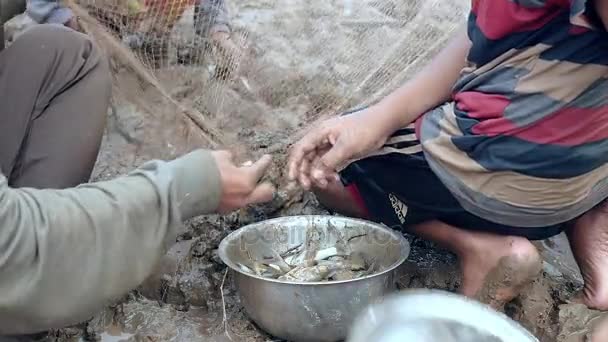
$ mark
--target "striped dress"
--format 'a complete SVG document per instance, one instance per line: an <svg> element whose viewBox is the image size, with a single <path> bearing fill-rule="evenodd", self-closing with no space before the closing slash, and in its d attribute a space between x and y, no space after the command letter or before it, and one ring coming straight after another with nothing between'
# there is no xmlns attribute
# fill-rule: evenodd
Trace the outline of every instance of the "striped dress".
<svg viewBox="0 0 608 342"><path fill-rule="evenodd" d="M466 210L482 218L505 225L524 227L546 226L571 220L589 210L608 197L608 66L608 35L587 0L473 0L468 23L468 34L472 44L467 64L453 90L453 101L426 114L417 121L416 132L430 167Z"/></svg>

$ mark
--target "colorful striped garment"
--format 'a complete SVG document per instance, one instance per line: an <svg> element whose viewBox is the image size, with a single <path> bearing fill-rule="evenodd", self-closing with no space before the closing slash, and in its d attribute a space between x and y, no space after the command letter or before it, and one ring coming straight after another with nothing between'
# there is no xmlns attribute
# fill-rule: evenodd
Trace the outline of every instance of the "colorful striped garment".
<svg viewBox="0 0 608 342"><path fill-rule="evenodd" d="M468 35L473 44L468 57L468 64L454 88L453 102L426 114L417 122L417 131L426 157L433 170L456 197L465 209L485 219L510 226L529 227L545 226L568 221L584 213L608 197L608 62L608 35L595 14L590 1L582 0L473 0L468 25Z"/></svg>

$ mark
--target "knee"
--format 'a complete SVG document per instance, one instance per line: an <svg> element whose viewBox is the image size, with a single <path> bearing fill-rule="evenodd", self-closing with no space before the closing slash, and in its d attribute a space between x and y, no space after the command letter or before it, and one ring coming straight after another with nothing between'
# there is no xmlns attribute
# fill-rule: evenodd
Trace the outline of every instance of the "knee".
<svg viewBox="0 0 608 342"><path fill-rule="evenodd" d="M39 70L54 70L53 74L62 77L71 75L80 79L86 75L94 78L104 92L109 94L111 87L111 75L108 61L100 49L89 36L61 25L51 24L35 25L20 36L9 48L14 60L21 61L33 66L37 66ZM78 75L74 74L73 70L78 70Z"/></svg>
<svg viewBox="0 0 608 342"><path fill-rule="evenodd" d="M43 52L49 51L51 49L55 49L61 51L67 51L79 49L88 44L91 44L91 40L85 35L64 26L56 24L43 24L41 25L36 25L28 29L21 35L17 38L12 46L22 48L20 47L26 46L35 51Z"/></svg>
<svg viewBox="0 0 608 342"><path fill-rule="evenodd" d="M510 242L510 248L509 252L510 256L515 258L521 261L535 261L539 259L539 253L536 247L527 239L519 237L513 237Z"/></svg>
<svg viewBox="0 0 608 342"><path fill-rule="evenodd" d="M107 68L107 64L99 48L92 40L89 36L61 25L53 24L44 24L42 25L37 25L29 29L16 39L10 48L16 55L37 59L31 62L44 64L52 63L66 63L73 64L84 59L88 63L92 63L103 68Z"/></svg>

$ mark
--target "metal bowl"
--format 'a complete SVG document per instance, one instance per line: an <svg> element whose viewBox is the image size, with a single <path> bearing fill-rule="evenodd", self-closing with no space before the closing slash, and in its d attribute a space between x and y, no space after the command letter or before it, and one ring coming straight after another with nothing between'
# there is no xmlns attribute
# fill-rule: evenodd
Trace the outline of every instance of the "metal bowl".
<svg viewBox="0 0 608 342"><path fill-rule="evenodd" d="M369 341L380 342L414 341L421 342L439 341L446 342L478 341L489 342L539 342L536 338L520 325L505 315L494 310L487 306L463 296L436 290L408 290L386 297L383 302L372 305L361 312L349 334L348 342L365 342Z"/></svg>
<svg viewBox="0 0 608 342"><path fill-rule="evenodd" d="M273 336L291 341L335 341L344 340L356 316L365 308L380 298L396 289L395 271L408 257L410 249L409 244L401 234L381 225L362 220L331 216L297 216L278 218L246 226L232 233L221 242L219 249L219 257L234 271L236 287L247 314L263 329ZM280 253L296 247L305 241L307 227L314 225L319 228L327 227L330 223L347 236L366 235L350 242L352 250L364 253L373 258L382 271L362 278L343 281L311 282L291 282L265 278L244 272L239 268L238 263L246 264L249 257L247 253L261 249L271 247Z"/></svg>

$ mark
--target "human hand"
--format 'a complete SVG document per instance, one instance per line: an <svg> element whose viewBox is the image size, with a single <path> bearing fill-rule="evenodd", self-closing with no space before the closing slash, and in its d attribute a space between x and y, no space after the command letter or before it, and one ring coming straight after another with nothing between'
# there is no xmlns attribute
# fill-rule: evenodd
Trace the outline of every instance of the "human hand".
<svg viewBox="0 0 608 342"><path fill-rule="evenodd" d="M272 158L268 155L264 156L256 162L250 165L238 166L234 164L233 157L230 152L222 151L215 151L213 154L221 176L222 194L218 211L221 213L226 213L246 206L251 204L264 203L272 200L275 190L274 186L269 183L260 183L260 181L271 164Z"/></svg>
<svg viewBox="0 0 608 342"><path fill-rule="evenodd" d="M68 27L76 31L81 32L82 32L82 28L79 22L78 17L74 16L72 16L69 20L64 23L64 26Z"/></svg>
<svg viewBox="0 0 608 342"><path fill-rule="evenodd" d="M313 184L321 188L326 187L331 180L338 179L337 170L350 160L361 157L378 149L385 143L390 133L375 120L373 113L370 108L356 113L327 120L312 129L298 142L293 146L288 163L288 176L290 181L299 183L304 189L309 190Z"/></svg>

